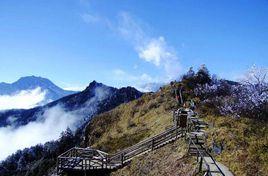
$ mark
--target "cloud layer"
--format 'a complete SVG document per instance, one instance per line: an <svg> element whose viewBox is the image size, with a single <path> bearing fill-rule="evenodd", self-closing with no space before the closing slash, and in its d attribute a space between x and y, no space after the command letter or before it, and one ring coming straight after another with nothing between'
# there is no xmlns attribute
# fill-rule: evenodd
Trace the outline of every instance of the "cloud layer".
<svg viewBox="0 0 268 176"><path fill-rule="evenodd" d="M12 95L0 95L0 110L17 109L28 109L34 107L38 105L45 100L46 96L46 91L42 91L40 87L37 87L37 88L30 90L24 90L16 93Z"/></svg>
<svg viewBox="0 0 268 176"><path fill-rule="evenodd" d="M58 139L62 131L66 130L68 127L72 130L74 130L82 124L98 110L98 106L100 102L101 102L110 95L110 89L104 86L95 88L94 92L94 96L89 99L85 103L82 107L72 111L67 111L60 105L55 106L51 108L45 110L43 114L39 116L37 121L31 122L26 125L15 128L11 126L4 127L0 128L0 161L4 159L9 155L17 151L17 150L32 146L49 141ZM10 117L9 120L17 120L12 117Z"/></svg>
<svg viewBox="0 0 268 176"><path fill-rule="evenodd" d="M138 23L138 20L136 20L127 13L124 12L119 14L119 18L118 22L117 29L122 36L128 41L132 44L140 59L142 59L145 61L154 65L158 68L163 69L165 73L160 79L165 82L172 80L177 78L179 73L181 69L180 62L175 51L172 46L168 45L168 44L163 36L152 37L143 30L142 25Z"/></svg>
<svg viewBox="0 0 268 176"><path fill-rule="evenodd" d="M168 46L164 38L165 37L160 36L160 37L156 39L154 38L150 40L147 44L138 48L138 54L140 58L145 60L146 61L151 63L158 67L162 67L165 71L166 75L164 75L164 79L168 81L177 78L179 74L181 67L179 61L179 60L176 55L172 48Z"/></svg>
<svg viewBox="0 0 268 176"><path fill-rule="evenodd" d="M24 126L21 126L17 128L13 128L12 126L4 127L0 128L0 152L1 150L0 157L0 161L4 159L9 155L15 152L19 149L22 149L34 145L48 141L58 139L61 132L68 127L74 130L77 120L78 122L78 117L72 112L68 113L64 111L64 109L59 106L51 108L46 111L43 116L44 120L39 121L31 122Z"/></svg>

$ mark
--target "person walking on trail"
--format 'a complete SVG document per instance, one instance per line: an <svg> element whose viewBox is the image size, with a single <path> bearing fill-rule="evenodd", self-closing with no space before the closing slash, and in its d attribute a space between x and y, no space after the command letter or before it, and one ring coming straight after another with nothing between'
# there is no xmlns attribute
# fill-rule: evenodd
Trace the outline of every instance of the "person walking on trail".
<svg viewBox="0 0 268 176"><path fill-rule="evenodd" d="M173 90L171 91L173 91L173 95L176 100L178 103L179 106L179 95L178 90L175 83L173 81L170 83Z"/></svg>
<svg viewBox="0 0 268 176"><path fill-rule="evenodd" d="M182 93L183 89L183 86L182 85L176 86L177 85L173 82L170 83L173 90L173 94L179 106L182 105L183 105L184 102L183 101Z"/></svg>
<svg viewBox="0 0 268 176"><path fill-rule="evenodd" d="M176 100L180 106L180 98L178 90L179 89L175 89L175 96Z"/></svg>
<svg viewBox="0 0 268 176"><path fill-rule="evenodd" d="M176 89L177 91L177 100L180 105L183 105L184 104L182 92L183 90L183 86L181 85Z"/></svg>
<svg viewBox="0 0 268 176"><path fill-rule="evenodd" d="M195 109L195 104L193 100L191 98L190 105L190 109L194 111Z"/></svg>
<svg viewBox="0 0 268 176"><path fill-rule="evenodd" d="M175 88L175 97L178 104L178 105L182 105L183 104L181 92L181 87L177 88Z"/></svg>

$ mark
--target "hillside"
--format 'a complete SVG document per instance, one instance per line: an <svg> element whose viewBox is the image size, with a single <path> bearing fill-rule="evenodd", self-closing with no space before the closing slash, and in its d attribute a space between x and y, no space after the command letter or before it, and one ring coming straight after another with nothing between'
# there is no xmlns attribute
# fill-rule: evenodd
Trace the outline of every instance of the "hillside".
<svg viewBox="0 0 268 176"><path fill-rule="evenodd" d="M86 128L86 138L87 146L93 146L93 147L110 153L114 153L121 149L128 147L146 138L160 133L172 125L172 111L177 105L175 100L173 97L173 92L171 86L164 86L162 90L156 93L149 93L144 95L139 99L126 104L124 104L110 111L97 116L90 122ZM187 175L192 172L193 168L195 167L194 163L194 159L187 155L187 145L183 139L180 140L142 156L136 158L127 166L110 174L113 175L177 175Z"/></svg>
<svg viewBox="0 0 268 176"><path fill-rule="evenodd" d="M251 119L246 118L236 119L228 117L218 116L210 116L205 116L205 120L210 123L210 127L208 130L208 142L209 146L213 152L217 160L223 163L230 168L231 171L236 175L256 175L265 176L268 172L268 126L267 122L261 122Z"/></svg>
<svg viewBox="0 0 268 176"><path fill-rule="evenodd" d="M181 90L186 107L190 106L190 100L194 100L200 118L208 123L206 147L214 157L218 161L228 167L233 174L238 175L257 175L264 176L267 172L267 164L268 154L267 149L268 143L267 136L268 132L267 117L267 94L262 92L266 85L262 85L254 86L259 89L252 89L251 85L243 85L243 84L225 80L212 80L207 70L203 68L196 73L184 75L181 82L174 82L161 88L158 92L143 94L140 98L133 92L133 88L124 88L116 91L116 96L109 94L113 99L108 98L101 102L106 106L108 101L113 105L113 100L119 100L122 104L114 108L106 109L100 114L96 113L90 122L79 128L75 134L69 131L63 134L55 147L53 142L45 145L46 147L42 148L45 158L32 161L29 174L25 175L41 175L45 173L55 173L55 157L72 147L76 146L85 147L92 147L103 151L112 154L131 146L149 137L159 134L172 126L172 118L173 110L182 106L177 103L175 97L176 91ZM175 142L133 159L129 164L124 167L109 173L109 175L115 176L132 175L193 175L193 171L197 166L196 157L190 156L187 152L187 142L183 137ZM85 91L81 93L81 99L76 98L80 96L71 95L72 98L65 97L66 102L66 107L73 108L78 106L69 106L83 101L88 95L88 91L95 87L104 86L101 84L94 82ZM10 158L14 158L18 160L22 158L20 152ZM31 152L27 150L22 152L28 157ZM4 162L12 168L16 166L10 164L9 161ZM131 102L125 101L125 97L130 97ZM21 176L20 171L17 167L16 173ZM252 94L257 95L252 98ZM52 154L49 152L52 148Z"/></svg>
<svg viewBox="0 0 268 176"><path fill-rule="evenodd" d="M64 114L70 113L75 114L74 118L76 127L72 132L69 128L60 135L60 139L53 141L47 142L43 145L39 144L35 146L21 150L19 150L0 163L0 175L8 175L6 176L15 175L19 176L28 175L43 175L48 174L51 170L53 170L56 163L56 157L60 154L69 149L80 144L84 130L85 123L91 120L91 118L98 114L112 109L121 104L126 103L142 96L142 93L131 87L128 87L119 89L107 86L103 84L93 81L85 90L79 93L67 96L60 99L45 106L36 108L29 110L17 111L15 115L19 118L16 125L22 125L22 128L26 126L30 122L36 120L42 122L46 116L42 116L43 113L52 108L59 106L64 109ZM49 126L50 130L54 130L55 126ZM64 120L68 121L68 117ZM65 123L64 121L58 123Z"/></svg>
<svg viewBox="0 0 268 176"><path fill-rule="evenodd" d="M182 176L192 175L195 168L194 162L194 158L187 156L187 146L183 138L175 142L142 156L136 158L128 165L123 168L111 173L112 176L124 176L128 175L139 176L154 176L159 175L163 176L168 175L184 175Z"/></svg>
<svg viewBox="0 0 268 176"><path fill-rule="evenodd" d="M144 95L139 99L120 106L110 111L97 116L90 122L86 128L86 146L91 146L109 153L114 153L122 149L130 146L146 138L162 132L172 124L172 110L176 107L176 102L173 95L173 89L170 85L163 87L158 93L149 93ZM219 115L214 106L206 104L203 96L195 96L190 92L193 92L189 89L185 91L184 99L194 98L198 102L197 109L201 116L209 125L207 147L219 162L223 163L236 175L259 175L264 176L267 172L267 166L268 154L267 150L268 142L267 138L268 130L267 122L260 122L259 120L241 117L237 118ZM194 158L187 155L187 145L183 139L152 152L134 159L130 164L123 168L111 173L112 176L123 175L191 175L193 170L196 165ZM223 84L238 85L224 81ZM186 88L185 82L175 84L179 85L183 84Z"/></svg>
<svg viewBox="0 0 268 176"><path fill-rule="evenodd" d="M115 152L120 149L130 146L150 136L156 135L172 125L172 109L176 106L176 102L172 96L172 92L170 88L166 87L162 92L152 93L147 93L137 100L135 100L127 104L120 105L120 106L110 111L95 117L89 124L86 128L86 145L96 147L104 151L111 153Z"/></svg>

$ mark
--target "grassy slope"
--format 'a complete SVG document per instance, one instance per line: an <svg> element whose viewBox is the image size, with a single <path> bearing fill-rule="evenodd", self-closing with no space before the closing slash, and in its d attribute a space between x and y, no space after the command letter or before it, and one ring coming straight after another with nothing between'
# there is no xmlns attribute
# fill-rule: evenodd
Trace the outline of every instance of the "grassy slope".
<svg viewBox="0 0 268 176"><path fill-rule="evenodd" d="M172 125L172 110L177 106L171 93L171 88L167 85L162 91L154 94L146 94L139 99L120 106L111 111L100 115L93 119L86 129L86 137L87 145L110 153L114 153L119 150L132 145L148 137L152 136L161 132ZM216 159L229 167L232 172L236 175L265 175L268 171L268 124L258 122L248 119L235 119L227 117L222 117L208 116L204 119L211 124L209 130L208 148L212 148L212 143L213 139L217 144L223 143L224 151L219 155L215 155ZM192 158L186 157L185 152L186 147L183 141L178 141L174 144L170 144L164 147L146 155L138 157L132 161L130 165L111 174L113 175L187 175L188 171L192 170L194 162ZM169 169L175 171L170 174Z"/></svg>
<svg viewBox="0 0 268 176"><path fill-rule="evenodd" d="M124 104L113 110L95 117L87 127L86 130L88 144L94 147L110 153L114 153L119 150L132 145L148 137L153 136L162 132L167 128L172 127L172 110L176 107L176 103L173 97L171 88L167 86L160 92L153 94L146 94L139 99L126 104ZM192 163L194 163L192 158L186 156L187 146L183 138L173 143L149 153L136 158L127 166L112 173L113 176L120 175L175 175L186 175L193 167Z"/></svg>
<svg viewBox="0 0 268 176"><path fill-rule="evenodd" d="M135 176L154 176L159 175L163 176L172 175L181 175L185 176L187 175L191 176L195 166L194 164L194 158L187 156L187 146L184 139L180 139L173 143L169 144L166 146L144 155L136 158L127 166L119 170L118 170L111 174L113 176L123 176L128 175Z"/></svg>
<svg viewBox="0 0 268 176"><path fill-rule="evenodd" d="M172 123L172 111L176 103L172 97L170 88L166 87L163 91L155 94L146 94L139 99L126 104L121 105L113 110L102 114L94 118L88 126L87 126L86 130L88 145L95 147L110 153L113 153L120 149L130 146L146 138L163 132L166 128L171 127Z"/></svg>
<svg viewBox="0 0 268 176"><path fill-rule="evenodd" d="M221 162L228 166L233 173L238 176L249 175L255 176L256 175L263 175L263 176L268 174L268 124L249 119L244 118L238 119L227 117L219 117L209 116L204 119L212 125L209 129L209 135L208 144L211 148L213 141L219 146L221 142L223 145L223 151L220 155L215 155L217 161Z"/></svg>

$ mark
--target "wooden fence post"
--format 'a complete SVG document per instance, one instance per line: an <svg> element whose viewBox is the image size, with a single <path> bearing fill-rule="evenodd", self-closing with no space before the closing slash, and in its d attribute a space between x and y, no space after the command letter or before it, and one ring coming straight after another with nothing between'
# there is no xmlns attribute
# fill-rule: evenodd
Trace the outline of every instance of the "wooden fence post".
<svg viewBox="0 0 268 176"><path fill-rule="evenodd" d="M202 170L202 167L203 159L204 158L200 157L202 159L200 159L199 172L203 171Z"/></svg>
<svg viewBox="0 0 268 176"><path fill-rule="evenodd" d="M176 140L178 137L178 129L176 125Z"/></svg>
<svg viewBox="0 0 268 176"><path fill-rule="evenodd" d="M82 170L84 170L84 159L82 159Z"/></svg>
<svg viewBox="0 0 268 176"><path fill-rule="evenodd" d="M176 124L175 120L176 122L175 117L175 111L173 109L173 120L172 118L173 122L173 124L174 122L176 126Z"/></svg>
<svg viewBox="0 0 268 176"><path fill-rule="evenodd" d="M105 167L107 170L107 165L108 161L107 158L107 154L105 157Z"/></svg>
<svg viewBox="0 0 268 176"><path fill-rule="evenodd" d="M152 140L152 144L151 149L153 152L154 148L154 137Z"/></svg>
<svg viewBox="0 0 268 176"><path fill-rule="evenodd" d="M60 161L59 163L59 158L57 158L57 173L59 176L59 167Z"/></svg>
<svg viewBox="0 0 268 176"><path fill-rule="evenodd" d="M121 156L121 164L123 167L124 161L124 153L122 153Z"/></svg>

